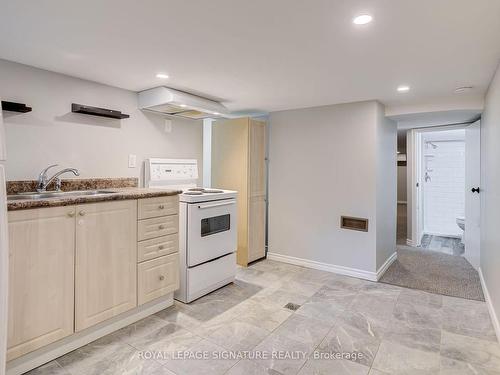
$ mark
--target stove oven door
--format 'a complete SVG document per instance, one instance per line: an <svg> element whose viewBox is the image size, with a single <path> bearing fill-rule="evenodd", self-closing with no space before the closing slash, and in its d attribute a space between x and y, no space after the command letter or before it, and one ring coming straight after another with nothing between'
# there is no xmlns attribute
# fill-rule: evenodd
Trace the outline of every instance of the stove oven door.
<svg viewBox="0 0 500 375"><path fill-rule="evenodd" d="M233 252L237 251L237 208L236 199L227 199L223 200L209 202L188 204L187 225L187 267L195 266Z"/></svg>

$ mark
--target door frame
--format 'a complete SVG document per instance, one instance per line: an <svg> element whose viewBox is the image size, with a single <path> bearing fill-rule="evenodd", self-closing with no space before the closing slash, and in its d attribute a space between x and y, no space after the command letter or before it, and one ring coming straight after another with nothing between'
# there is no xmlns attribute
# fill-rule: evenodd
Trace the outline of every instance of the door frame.
<svg viewBox="0 0 500 375"><path fill-rule="evenodd" d="M411 239L407 239L407 244L416 247L420 246L424 228L423 198L422 169L422 138L424 133L460 129L465 129L474 122L469 123L457 124L409 129L407 136L408 159L407 163L408 171L408 191L411 203L407 207L407 217L411 219L411 228L408 229L411 234Z"/></svg>
<svg viewBox="0 0 500 375"><path fill-rule="evenodd" d="M481 119L479 119L465 127L466 131L466 164L465 187L465 208L464 212L466 220L466 230L463 239L465 246L465 251L464 256L475 269L479 269L480 265L481 233L480 217L481 207L481 194L478 194L477 198L479 201L477 206L474 203L474 197L471 196L471 187L480 187L481 183ZM467 157L467 142L471 140L467 135L467 130L473 129L477 125L477 132L476 144L480 147L477 151L476 157L472 154L473 159ZM479 168L476 170L480 178L476 181L470 181L471 173L467 172L469 168L475 169L476 163L479 162ZM479 211L477 216L474 216L472 212L474 207L478 208ZM472 162L472 165L468 164ZM477 184L472 183L477 182Z"/></svg>

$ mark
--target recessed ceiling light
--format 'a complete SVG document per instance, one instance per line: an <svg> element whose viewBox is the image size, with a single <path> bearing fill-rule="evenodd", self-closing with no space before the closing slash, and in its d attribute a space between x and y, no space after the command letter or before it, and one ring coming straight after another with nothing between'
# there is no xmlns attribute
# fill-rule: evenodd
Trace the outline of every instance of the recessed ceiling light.
<svg viewBox="0 0 500 375"><path fill-rule="evenodd" d="M473 87L471 86L462 86L464 87L459 87L454 90L455 93L462 93L472 90Z"/></svg>
<svg viewBox="0 0 500 375"><path fill-rule="evenodd" d="M374 18L370 15L366 14L357 16L353 19L353 23L357 25L362 25L370 23L373 19Z"/></svg>
<svg viewBox="0 0 500 375"><path fill-rule="evenodd" d="M188 106L185 104L182 104L178 105L182 108L184 108Z"/></svg>
<svg viewBox="0 0 500 375"><path fill-rule="evenodd" d="M407 92L410 90L410 87L406 85L401 85L397 87L397 91L402 93Z"/></svg>
<svg viewBox="0 0 500 375"><path fill-rule="evenodd" d="M213 115L220 115L220 113L218 112L213 112Z"/></svg>
<svg viewBox="0 0 500 375"><path fill-rule="evenodd" d="M162 79L167 79L170 77L167 74L163 73L160 73L156 74L156 77Z"/></svg>

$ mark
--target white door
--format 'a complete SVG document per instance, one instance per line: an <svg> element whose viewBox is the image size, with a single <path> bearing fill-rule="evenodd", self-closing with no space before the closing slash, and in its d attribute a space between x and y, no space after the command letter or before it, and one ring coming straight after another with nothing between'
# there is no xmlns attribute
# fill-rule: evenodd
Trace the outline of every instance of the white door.
<svg viewBox="0 0 500 375"><path fill-rule="evenodd" d="M237 205L235 199L222 200L203 203L188 204L187 266L191 267L236 251L237 243Z"/></svg>
<svg viewBox="0 0 500 375"><path fill-rule="evenodd" d="M407 216L411 222L411 246L420 246L424 228L423 221L424 216L423 199L423 183L422 150L422 134L413 128L409 133L411 149L408 150L408 162L409 168L408 172L411 177L410 183L411 189L411 207L409 207L411 214Z"/></svg>
<svg viewBox="0 0 500 375"><path fill-rule="evenodd" d="M477 121L466 128L465 169L465 234L464 238L465 248L465 257L475 268L479 268L480 254L480 121Z"/></svg>

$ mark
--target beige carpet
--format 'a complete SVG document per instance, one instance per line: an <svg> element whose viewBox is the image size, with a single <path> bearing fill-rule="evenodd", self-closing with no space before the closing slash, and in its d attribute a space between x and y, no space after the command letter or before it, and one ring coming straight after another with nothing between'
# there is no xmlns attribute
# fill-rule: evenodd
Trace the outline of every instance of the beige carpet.
<svg viewBox="0 0 500 375"><path fill-rule="evenodd" d="M397 252L398 254L397 260L390 266L381 279L380 282L451 296L474 300L484 301L484 297L481 286L478 272L474 269L466 259L460 256L456 256L405 246L398 246Z"/></svg>

